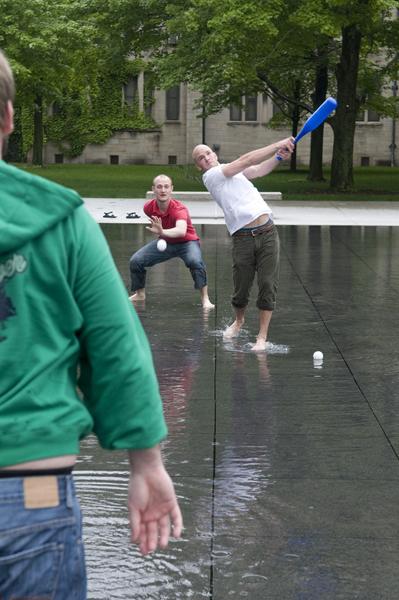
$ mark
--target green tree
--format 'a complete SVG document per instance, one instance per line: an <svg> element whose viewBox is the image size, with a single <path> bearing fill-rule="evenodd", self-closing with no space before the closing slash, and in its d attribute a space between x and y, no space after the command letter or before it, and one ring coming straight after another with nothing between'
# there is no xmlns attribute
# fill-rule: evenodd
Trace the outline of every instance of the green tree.
<svg viewBox="0 0 399 600"><path fill-rule="evenodd" d="M311 110L323 100L327 89L337 96L338 106L335 117L329 120L334 132L334 145L330 186L338 190L349 190L353 183L353 147L356 117L361 106L373 102L383 106L386 114L393 110L392 102L386 100L379 90L377 95L375 81L381 81L397 68L396 52L398 43L397 20L392 20L392 9L397 3L393 0L314 0L267 1L260 3L254 0L198 0L194 1L176 0L162 8L160 19L163 29L176 38L177 44L172 48L165 44L158 65L159 75L165 88L182 80L201 92L205 112L217 112L222 107L241 98L243 93L262 91L282 100L288 106L294 133L300 110ZM322 141L318 131L312 144L312 158L319 169ZM381 47L385 48L389 68L372 60L373 55L380 51ZM360 73L365 75L362 79L363 91L359 91Z"/></svg>
<svg viewBox="0 0 399 600"><path fill-rule="evenodd" d="M397 4L394 0L330 0L323 2L316 0L305 0L297 11L297 18L304 28L326 35L338 43L338 60L333 66L338 106L332 124L334 131L334 142L330 186L337 191L347 191L353 187L353 150L356 120L360 107L378 105L382 115L394 115L397 109L391 99L383 95L383 88L389 78L393 77L398 68L397 59L397 52L399 40L398 20L394 18L393 11Z"/></svg>
<svg viewBox="0 0 399 600"><path fill-rule="evenodd" d="M81 87L90 85L97 56L93 24L89 21L85 22L80 18L84 2L77 0L31 0L27 3L21 0L0 0L0 9L2 16L0 23L0 45L9 58L15 73L17 86L17 105L22 109L29 107L32 112L33 133L33 164L42 164L43 146L43 118L48 106L53 102L61 98L73 81L75 88L79 80Z"/></svg>
<svg viewBox="0 0 399 600"><path fill-rule="evenodd" d="M172 51L166 43L157 64L161 82L165 87L175 84L179 80L184 81L202 93L203 114L215 112L232 102L239 103L242 96L249 93L261 93L269 96L280 109L279 114L270 122L270 126L291 125L291 132L295 137L301 120L326 98L328 77L328 60L335 51L328 35L322 34L316 36L314 30L301 28L295 16L299 1L265 2L231 0L228 4L218 0L201 0L200 4L175 2L167 6L168 15L164 18L165 27L178 41ZM321 179L322 151L322 127L315 134L312 169L316 174L314 179ZM296 152L291 159L291 170L296 169ZM318 45L315 50L315 40Z"/></svg>

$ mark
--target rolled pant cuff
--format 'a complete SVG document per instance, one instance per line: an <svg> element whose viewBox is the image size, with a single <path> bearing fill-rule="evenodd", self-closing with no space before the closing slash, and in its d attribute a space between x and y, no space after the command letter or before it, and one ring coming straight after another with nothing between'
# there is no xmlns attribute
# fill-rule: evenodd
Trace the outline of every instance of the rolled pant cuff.
<svg viewBox="0 0 399 600"><path fill-rule="evenodd" d="M268 305L264 304L260 305L257 302L257 307L259 310L263 310L271 312L275 309L275 304L273 305Z"/></svg>

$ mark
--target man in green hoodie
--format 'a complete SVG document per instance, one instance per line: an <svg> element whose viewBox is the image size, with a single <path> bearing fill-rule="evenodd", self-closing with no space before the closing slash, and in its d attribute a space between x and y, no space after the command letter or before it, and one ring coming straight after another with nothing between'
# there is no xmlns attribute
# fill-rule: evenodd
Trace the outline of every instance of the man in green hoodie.
<svg viewBox="0 0 399 600"><path fill-rule="evenodd" d="M181 536L182 520L173 485L163 465L159 443L167 434L159 392L148 341L127 295L99 226L93 221L75 192L17 169L0 160L0 507L0 598L43 598L84 600L86 596L86 576L81 538L80 511L75 494L72 472L79 450L79 440L93 431L104 449L127 449L130 467L128 507L133 541L138 543L143 555L166 546L172 531L175 537ZM0 148L13 128L13 108L14 84L11 69L4 55L0 53Z"/></svg>

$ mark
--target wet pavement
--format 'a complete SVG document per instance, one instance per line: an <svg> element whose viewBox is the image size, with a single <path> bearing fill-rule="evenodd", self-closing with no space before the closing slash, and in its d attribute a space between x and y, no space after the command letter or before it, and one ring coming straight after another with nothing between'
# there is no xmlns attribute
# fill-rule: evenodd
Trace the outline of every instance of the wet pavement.
<svg viewBox="0 0 399 600"><path fill-rule="evenodd" d="M399 352L397 339L399 320L399 227L279 226L282 247L279 301L268 332L271 345L267 352L255 354L248 349L257 331L257 316L253 297L244 330L238 339L225 344L221 332L231 321L231 274L230 241L223 225L197 225L208 270L211 301L216 301L216 309L204 313L184 262L175 259L148 270L147 301L137 309L151 344L170 434L163 446L166 465L175 483L185 521L184 536L165 551L143 559L129 543L126 506L127 466L124 454L101 451L92 437L84 442L76 476L84 517L90 600L121 599L175 600L192 598L270 600L396 600L399 596ZM151 238L142 224L102 224L118 267L128 287L128 261L130 254ZM325 353L322 365L312 362L315 349Z"/></svg>

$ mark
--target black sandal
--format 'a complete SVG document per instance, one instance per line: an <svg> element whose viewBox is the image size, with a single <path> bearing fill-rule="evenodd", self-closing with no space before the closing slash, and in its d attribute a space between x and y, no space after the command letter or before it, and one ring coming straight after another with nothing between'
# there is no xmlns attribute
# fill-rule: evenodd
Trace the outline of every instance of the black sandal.
<svg viewBox="0 0 399 600"><path fill-rule="evenodd" d="M109 212L104 212L103 217L104 218L116 218L116 215L113 214L113 211L107 211Z"/></svg>
<svg viewBox="0 0 399 600"><path fill-rule="evenodd" d="M133 211L134 212L127 213L126 218L131 219L140 218L140 217L137 213Z"/></svg>

